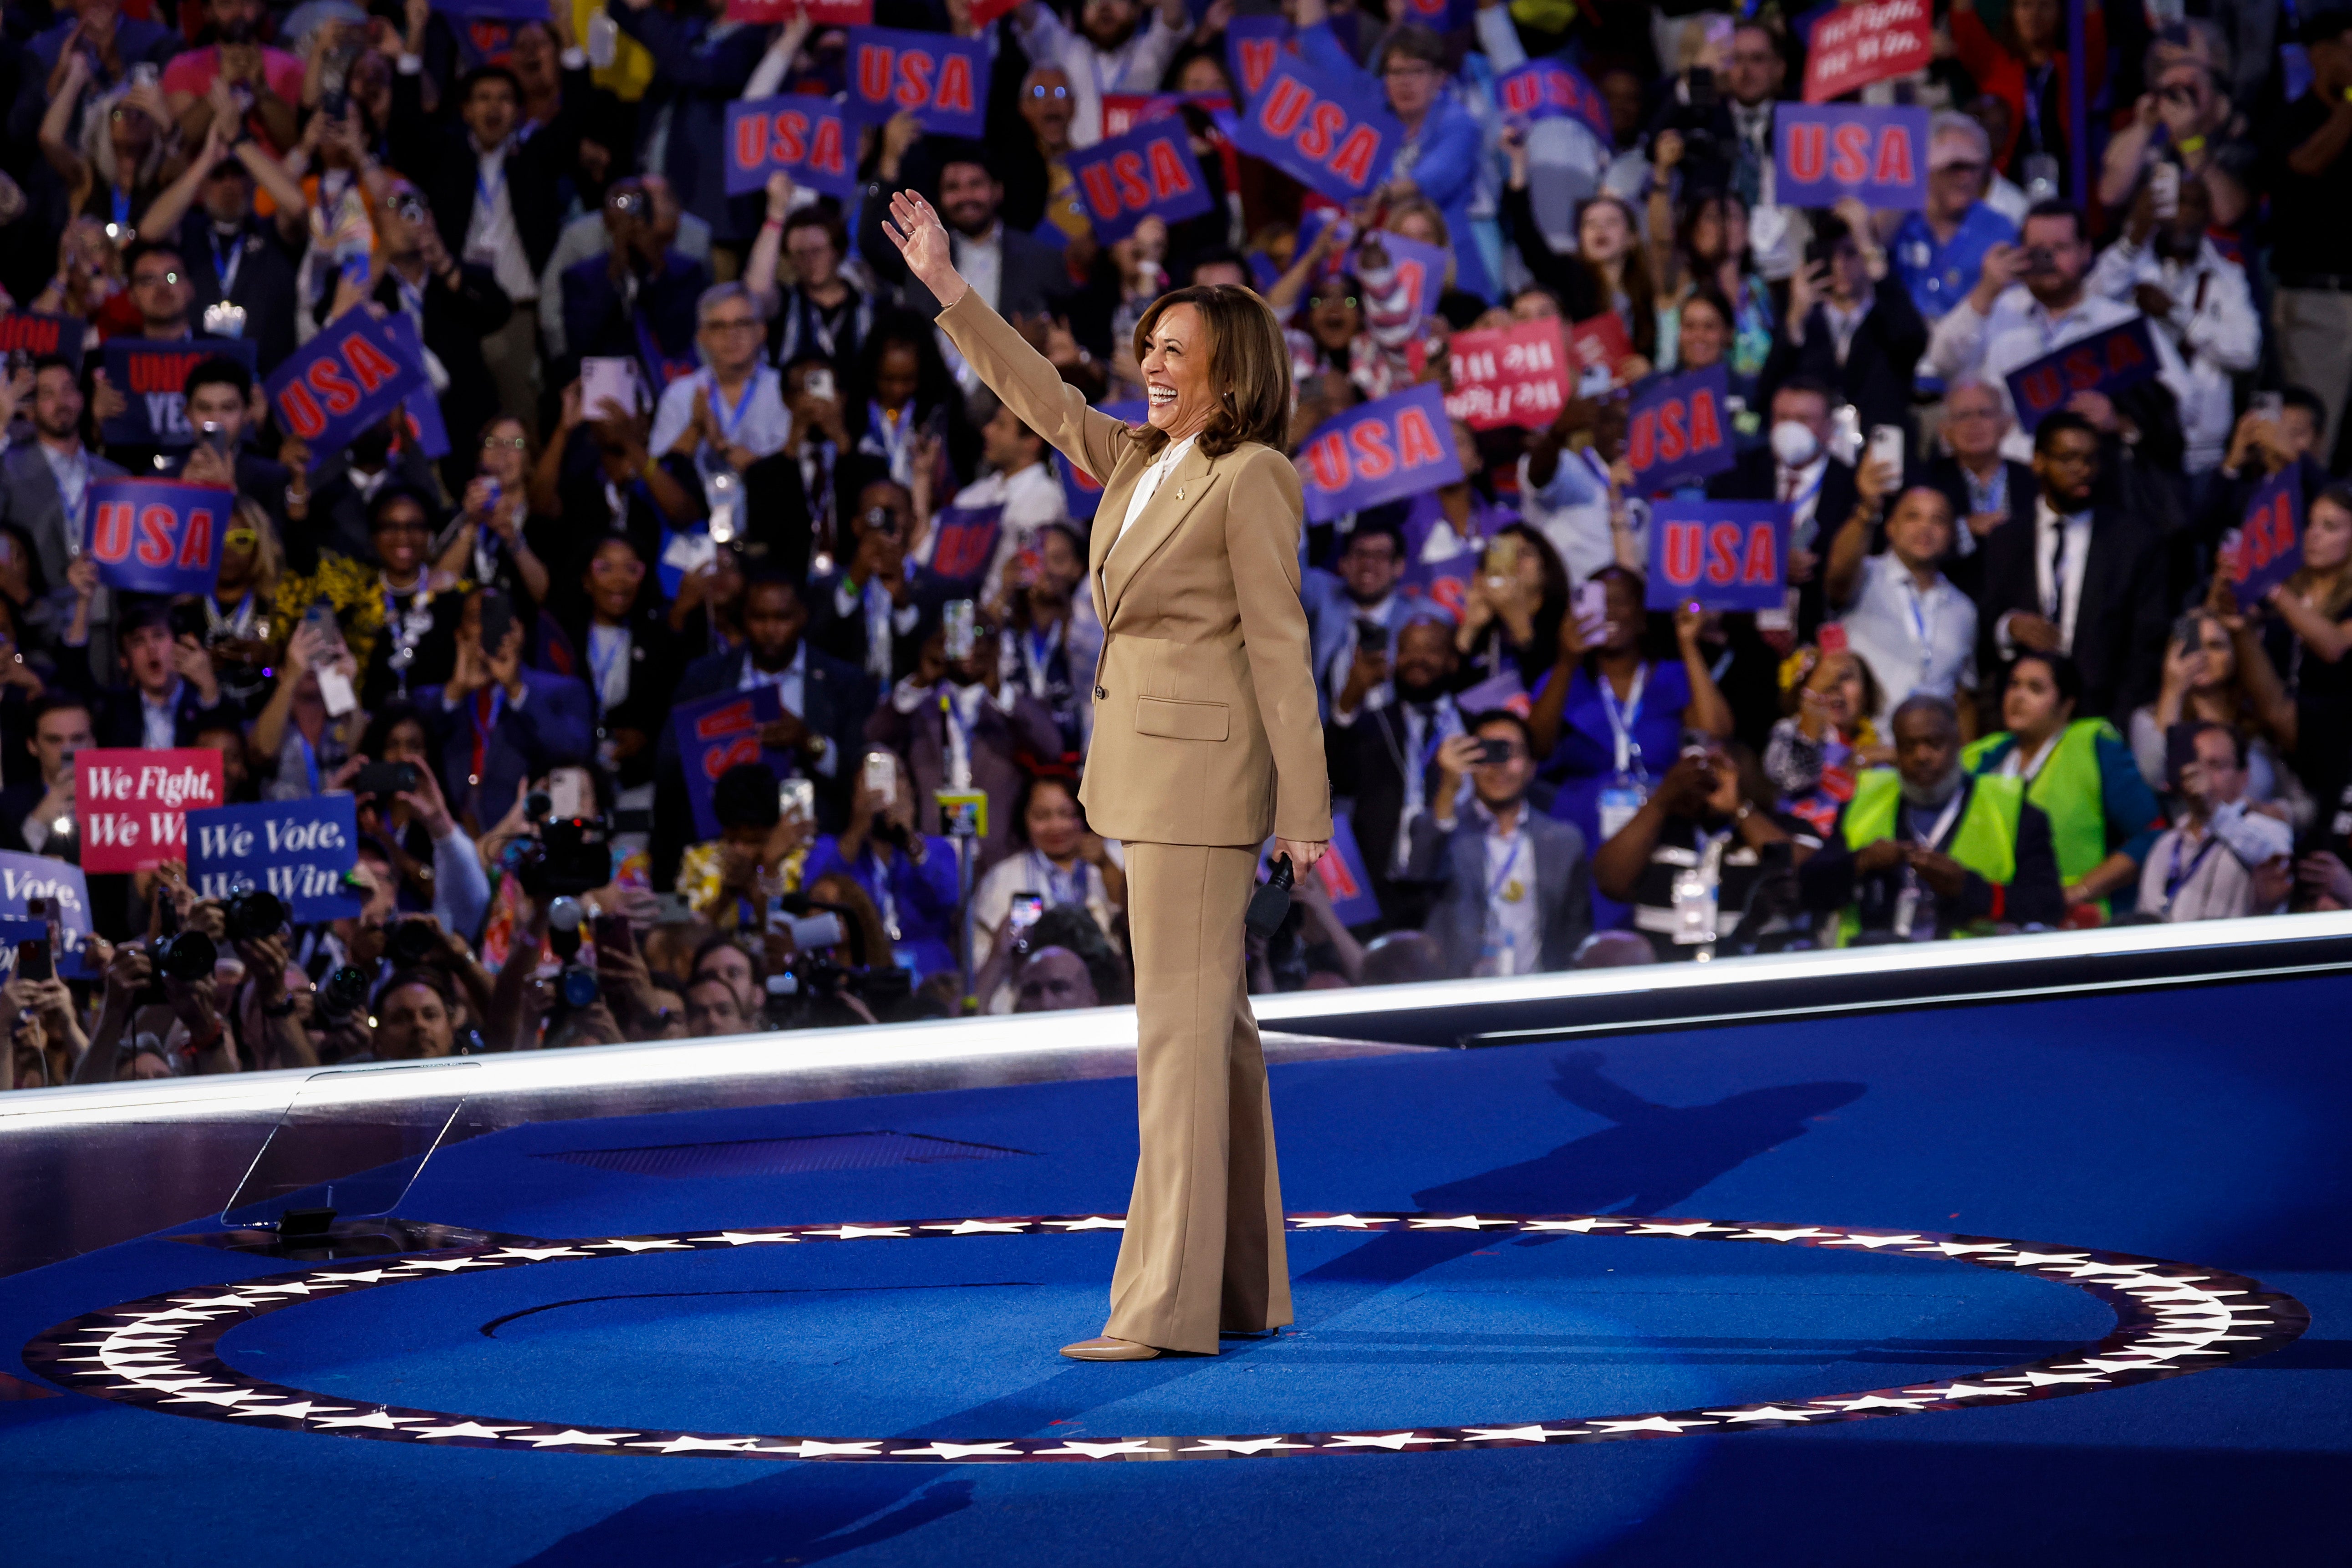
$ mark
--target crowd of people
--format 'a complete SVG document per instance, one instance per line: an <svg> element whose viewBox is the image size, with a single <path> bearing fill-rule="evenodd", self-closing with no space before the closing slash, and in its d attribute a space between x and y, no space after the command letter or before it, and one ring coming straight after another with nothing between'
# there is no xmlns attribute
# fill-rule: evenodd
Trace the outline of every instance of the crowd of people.
<svg viewBox="0 0 2352 1568"><path fill-rule="evenodd" d="M1258 989L1342 985L2352 905L2352 286L2336 226L2352 205L2352 12L2340 0L2092 3L2076 63L2059 0L1936 0L1933 63L1857 96L1930 110L1924 211L1777 204L1773 124L1803 79L1809 14L1598 3L1028 0L982 24L970 0L873 0L874 24L978 39L990 61L982 138L944 137L908 111L855 126L856 191L824 195L782 174L731 195L719 149L736 100L845 93L848 35L787 3L781 21L743 21L725 0L551 0L543 16L438 12L425 0L8 0L0 8L0 301L11 324L63 318L57 353L11 352L0 407L0 850L77 860L75 753L96 746L217 749L230 802L357 794L359 915L292 928L194 890L175 869L89 876L89 940L0 989L14 1032L0 1088L1124 1002L1122 849L1091 831L1078 800L1103 628L1088 563L1093 486L977 385L880 227L888 192L924 192L950 227L956 268L1095 405L1139 397L1133 324L1171 286L1255 287L1287 321L1299 445L1357 405L1452 376L1457 331L1614 315L1631 352L1578 384L1548 426L1453 429L1464 479L1308 524L1299 544L1332 790L1349 838L1252 959ZM1737 462L1684 494L1789 506L1784 609L1648 609L1651 507L1627 462L1627 397L1647 376L1724 366ZM1395 118L1394 158L1369 197L1340 205L1237 147L1239 32L1281 42ZM405 407L329 453L272 418L260 384L351 310L413 325L446 440ZM128 475L234 488L214 591L166 601L110 586L88 550L89 487ZM1206 212L1097 240L1070 158L1150 114L1179 116L1214 199ZM2133 321L2148 328L2158 374L2021 423L2007 377L2059 347ZM2236 532L2256 489L2295 472L2300 569L2251 600L2233 587ZM1546 58L1572 63L1607 107L1607 126L1506 111L1496 79ZM769 701L749 752L709 773L673 713L739 692ZM110 383L102 345L125 338L192 350L177 399ZM1434 308L1401 286L1387 236L1443 251ZM151 440L109 438L141 399Z"/></svg>

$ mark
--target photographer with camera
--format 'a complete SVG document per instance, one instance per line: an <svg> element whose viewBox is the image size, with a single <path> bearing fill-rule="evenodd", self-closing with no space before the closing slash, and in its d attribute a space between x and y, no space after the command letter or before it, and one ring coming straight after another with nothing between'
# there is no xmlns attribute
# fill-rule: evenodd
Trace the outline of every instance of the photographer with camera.
<svg viewBox="0 0 2352 1568"><path fill-rule="evenodd" d="M1733 27L1719 60L1692 64L1673 85L1653 122L1650 144L1654 188L1664 190L1678 206L1681 193L1728 189L1738 194L1750 213L1752 247L1759 272L1769 279L1786 278L1793 269L1803 236L1793 232L1787 210L1773 205L1775 179L1774 110L1788 68L1776 33L1760 21L1747 21Z"/></svg>
<svg viewBox="0 0 2352 1568"><path fill-rule="evenodd" d="M0 1089L48 1087L70 1082L74 1065L87 1053L88 1043L74 998L66 983L55 977L53 962L46 941L18 943L16 972L0 989L0 1009L9 1021L9 1046L0 1059Z"/></svg>
<svg viewBox="0 0 2352 1568"><path fill-rule="evenodd" d="M245 1062L222 994L218 941L226 932L220 904L196 902L174 866L167 865L158 878L145 945L125 944L114 950L105 965L103 1000L90 1046L73 1075L76 1084L102 1082L127 1077L207 1075L240 1071ZM151 1057L163 1065L162 1073L138 1068L139 1058Z"/></svg>
<svg viewBox="0 0 2352 1568"><path fill-rule="evenodd" d="M478 932L490 902L491 889L478 848L451 815L435 773L424 716L408 705L395 702L375 715L346 781L358 800L357 819L361 835L381 846L396 876L396 900L404 910L428 910L450 932Z"/></svg>

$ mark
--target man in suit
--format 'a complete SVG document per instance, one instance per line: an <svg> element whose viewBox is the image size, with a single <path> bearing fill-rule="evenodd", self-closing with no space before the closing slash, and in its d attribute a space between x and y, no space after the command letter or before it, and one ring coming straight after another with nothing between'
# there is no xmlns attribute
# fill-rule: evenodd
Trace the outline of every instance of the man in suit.
<svg viewBox="0 0 2352 1568"><path fill-rule="evenodd" d="M761 573L746 586L743 604L744 646L728 652L707 656L688 666L673 694L673 709L724 692L775 687L784 715L761 731L761 748L785 753L815 786L818 825L822 832L838 833L848 820L849 792L855 785L866 721L874 705L874 689L861 670L809 646L803 635L809 622L798 585L772 573ZM691 825L675 726L665 723L660 730L656 848L657 872L675 867Z"/></svg>
<svg viewBox="0 0 2352 1568"><path fill-rule="evenodd" d="M89 706L79 695L54 690L30 704L31 732L26 745L39 764L38 777L0 789L0 849L39 854L49 847L57 822L70 817L75 808L76 772L73 753L96 745Z"/></svg>
<svg viewBox="0 0 2352 1568"><path fill-rule="evenodd" d="M1837 388L1854 405L1864 430L1890 425L1904 430L1908 446L1914 372L1930 332L1867 223L1854 228L1851 223L1868 215L1857 203L1848 203L1842 213L1817 216L1804 267L1791 279L1787 344L1765 374L1767 384L1790 373Z"/></svg>
<svg viewBox="0 0 2352 1568"><path fill-rule="evenodd" d="M851 523L853 531L843 566L810 584L810 641L827 654L861 669L880 688L912 673L923 639L919 626L948 600L950 588L934 572L907 557L914 522L913 500L906 488L886 477L877 477L857 490Z"/></svg>
<svg viewBox="0 0 2352 1568"><path fill-rule="evenodd" d="M2163 545L2157 527L2115 502L2100 487L2103 452L2098 433L2086 417L2063 410L2044 418L2035 431L2032 471L2037 486L2031 513L1997 528L1985 539L1979 668L2001 668L2020 648L2069 654L2084 677L2079 714L2125 724L2133 709L2155 696L2168 623Z"/></svg>
<svg viewBox="0 0 2352 1568"><path fill-rule="evenodd" d="M1437 785L1435 753L1444 742L1464 731L1463 717L1450 690L1460 664L1451 625L1442 616L1429 614L1407 623L1395 636L1394 657L1359 647L1334 707L1325 736L1334 797L1352 800L1352 826L1385 929L1422 929L1427 917L1433 888L1408 878L1412 825L1431 813Z"/></svg>
<svg viewBox="0 0 2352 1568"><path fill-rule="evenodd" d="M120 665L130 680L130 686L101 686L88 677L84 659L67 659L60 678L88 703L98 746L160 750L192 746L198 731L217 723L237 724L242 718L233 702L225 702L209 655L194 636L173 636L167 600L144 598L124 605L119 615Z"/></svg>
<svg viewBox="0 0 2352 1568"><path fill-rule="evenodd" d="M988 831L977 845L976 879L1017 847L1013 806L1020 797L1024 774L1020 760L1024 753L1034 761L1059 758L1063 742L1051 710L1029 690L1003 680L1001 627L984 617L976 623L971 654L958 660L948 660L939 616L932 613L918 634L920 659L913 674L895 686L866 724L866 739L895 751L908 766L921 833L939 834L947 830L933 804L934 792L943 788L980 790L989 797Z"/></svg>
<svg viewBox="0 0 2352 1568"><path fill-rule="evenodd" d="M582 356L644 359L657 382L656 395L667 386L672 369L683 374L694 368L698 300L710 280L706 268L672 247L677 223L674 208L665 211L644 181L634 178L616 181L605 193L604 217L613 240L609 251L579 263L562 274L565 360L559 379L571 379ZM651 365L648 349L666 363Z"/></svg>
<svg viewBox="0 0 2352 1568"><path fill-rule="evenodd" d="M1304 877L1331 838L1328 783L1298 578L1303 488L1286 453L1292 390L1279 321L1260 298L1236 287L1189 289L1160 296L1138 326L1150 414L1141 434L1091 407L958 270L950 237L927 202L906 192L893 197L890 240L929 294L947 302L938 324L973 371L1023 422L1103 484L1087 572L1105 633L1082 797L1092 827L1124 843L1138 1011L1139 1167L1101 1336L1063 1347L1072 1360L1143 1361L1171 1351L1214 1354L1221 1331L1265 1334L1292 1320L1279 1184L1261 1045L1250 1008L1242 926L1265 839Z"/></svg>
<svg viewBox="0 0 2352 1568"><path fill-rule="evenodd" d="M568 11L551 19L563 40L561 109L550 122L518 137L522 93L516 77L504 66L482 66L468 73L457 87L458 125L437 124L424 112L422 70L405 58L395 74L388 131L390 163L416 180L446 254L490 269L497 288L510 303L511 312L478 335L478 349L497 385L496 405L536 428L538 351L534 310L541 278L561 231L569 188L565 179L577 159L581 118L592 89L586 54L571 44ZM479 423L463 426L469 437Z"/></svg>
<svg viewBox="0 0 2352 1568"><path fill-rule="evenodd" d="M938 150L939 211L950 231L955 267L982 290L982 301L1008 320L1053 312L1053 301L1068 292L1066 269L1060 250L1007 226L1000 218L1004 189L992 171L992 156L976 142L950 142ZM884 204L878 187L870 187L861 215L859 250L884 282L900 285L907 309L927 316L938 313L940 305L920 280L910 276L897 249L883 237ZM967 391L976 384L966 372Z"/></svg>
<svg viewBox="0 0 2352 1568"><path fill-rule="evenodd" d="M1412 823L1410 877L1439 885L1423 931L1437 940L1450 976L1497 976L1566 970L1591 926L1590 871L1582 832L1573 825L1529 809L1526 796L1536 773L1531 732L1519 716L1501 710L1474 717L1467 733L1452 736L1438 748L1430 811ZM1473 796L1466 811L1456 812L1456 799L1466 776Z"/></svg>
<svg viewBox="0 0 2352 1568"><path fill-rule="evenodd" d="M1944 493L1960 524L1954 531L1955 547L1943 566L1947 575L1965 593L1981 604L1985 541L1998 529L2016 517L2031 518L2038 486L2030 465L2007 459L2000 449L2012 422L2005 391L1982 378L1965 377L1948 390L1940 429L1948 453L1930 460L1920 481Z"/></svg>
<svg viewBox="0 0 2352 1568"><path fill-rule="evenodd" d="M491 363L511 318L528 310L504 292L491 266L480 260L460 261L447 247L419 187L404 180L394 181L377 214L378 233L384 266L373 297L387 312L404 310L425 350L426 374L439 401L451 447L442 469L450 491L461 494L479 458L477 438L492 416L501 411L503 397Z"/></svg>
<svg viewBox="0 0 2352 1568"><path fill-rule="evenodd" d="M1769 444L1746 454L1734 467L1708 479L1706 495L1717 500L1784 501L1792 508L1788 576L1791 585L1789 610L1798 639L1809 640L1825 616L1821 567L1831 539L1852 513L1858 501L1855 470L1830 452L1832 394L1825 384L1800 375L1785 382L1771 395Z"/></svg>
<svg viewBox="0 0 2352 1568"><path fill-rule="evenodd" d="M33 439L6 448L0 456L0 521L19 529L31 542L50 596L45 609L55 631L61 631L74 609L74 591L67 580L67 569L79 552L86 531L88 487L94 481L124 477L125 469L86 447L80 437L85 401L81 385L68 360L52 354L36 361L32 416ZM114 634L112 595L101 588L93 597L88 665L93 672L112 670Z"/></svg>
<svg viewBox="0 0 2352 1568"><path fill-rule="evenodd" d="M1312 657L1321 698L1329 703L1352 681L1367 626L1380 628L1371 640L1395 642L1418 603L1398 591L1406 569L1404 534L1395 522L1377 523L1363 518L1349 534L1333 571L1308 567L1302 586L1309 615ZM1385 649L1374 648L1374 661L1386 665Z"/></svg>
<svg viewBox="0 0 2352 1568"><path fill-rule="evenodd" d="M465 602L457 630L456 666L445 686L420 689L416 704L435 728L442 762L444 795L453 813L477 836L501 821L531 780L558 766L588 764L593 759L595 705L586 685L576 679L527 668L522 659L525 628L520 619L510 619L495 650L485 649L481 614L486 591L477 589Z"/></svg>

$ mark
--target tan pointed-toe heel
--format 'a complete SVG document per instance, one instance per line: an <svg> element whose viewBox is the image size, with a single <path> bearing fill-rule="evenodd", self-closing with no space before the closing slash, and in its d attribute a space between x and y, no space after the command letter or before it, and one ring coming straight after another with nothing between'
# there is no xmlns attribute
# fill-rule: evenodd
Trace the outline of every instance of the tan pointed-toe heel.
<svg viewBox="0 0 2352 1568"><path fill-rule="evenodd" d="M1121 1362L1154 1359L1162 1354L1159 1348L1115 1338L1101 1337L1063 1346L1059 1353L1073 1360L1094 1362Z"/></svg>

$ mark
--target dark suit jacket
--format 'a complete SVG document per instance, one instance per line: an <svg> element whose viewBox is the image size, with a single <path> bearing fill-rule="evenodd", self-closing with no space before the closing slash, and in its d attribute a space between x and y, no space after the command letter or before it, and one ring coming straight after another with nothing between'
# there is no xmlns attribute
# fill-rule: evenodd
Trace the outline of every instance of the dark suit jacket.
<svg viewBox="0 0 2352 1568"><path fill-rule="evenodd" d="M1016 759L1024 752L1034 758L1059 758L1063 742L1050 711L1026 690L1003 687L1015 694L1009 712L992 700L981 701L970 739L971 785L988 795L988 833L980 840L975 875L992 866L1013 847L1013 812L1024 775ZM895 752L907 762L915 789L918 824L926 834L944 831L931 796L947 784L949 748L945 720L932 688L910 712L902 712L887 693L864 727L865 739Z"/></svg>
<svg viewBox="0 0 2352 1568"><path fill-rule="evenodd" d="M395 72L387 132L392 163L423 190L444 242L451 256L462 258L477 193L478 164L468 133L453 117L439 124L425 116L422 102L422 74ZM504 174L516 228L535 277L544 269L563 224L566 192L559 187L576 160L583 107L593 90L589 68L562 72L562 107L553 120L506 151Z"/></svg>
<svg viewBox="0 0 2352 1568"><path fill-rule="evenodd" d="M635 325L642 315L663 353L675 359L693 353L697 300L710 280L702 264L675 250L667 253L657 273L640 279L634 308L611 279L608 255L600 254L566 269L562 277L566 358L562 374L568 379L583 356L643 358Z"/></svg>
<svg viewBox="0 0 2352 1568"><path fill-rule="evenodd" d="M274 218L248 217L240 235L217 253L214 244L219 237L207 213L199 203L184 216L177 237L193 294L189 314L199 321L205 310L224 300L218 265L223 258L231 262L235 283L225 298L247 310L243 336L256 343L258 374L265 378L298 347L294 307L302 247L288 245Z"/></svg>
<svg viewBox="0 0 2352 1568"><path fill-rule="evenodd" d="M811 582L805 595L810 616L808 637L816 647L857 668L867 669L868 631L862 598L846 616L840 611L835 596L847 577L845 572L837 570ZM950 585L928 567L917 564L910 574L908 605L915 612L916 625L910 632L892 635L891 680L902 679L913 672L927 622L952 594Z"/></svg>
<svg viewBox="0 0 2352 1568"><path fill-rule="evenodd" d="M831 741L838 761L831 778L813 773L820 832L838 833L847 825L849 802L864 745L864 725L874 704L873 688L863 671L803 641L805 657L802 721L812 731ZM659 731L655 855L656 885L668 885L679 856L694 831L674 726L666 721ZM672 693L672 708L739 688L749 650L741 647L704 657L688 664Z"/></svg>
<svg viewBox="0 0 2352 1568"><path fill-rule="evenodd" d="M60 678L90 706L92 731L97 746L113 748L140 748L145 744L142 696L135 689L119 686L100 687L93 681L75 678L84 668L80 660L69 660ZM175 707L173 744L181 748L194 745L196 733L207 727L242 728L244 716L240 707L225 698L210 708L204 704L192 684L183 682Z"/></svg>
<svg viewBox="0 0 2352 1568"><path fill-rule="evenodd" d="M2094 506L2090 545L2071 651L2084 685L2077 717L2101 717L2126 728L2131 711L2156 696L2170 613L2164 591L2167 565L2161 539L2155 525L2111 503ZM2033 502L2013 502L2013 518L1982 541L1983 575L1980 597L1979 668L1989 673L2001 667L1996 635L2000 620L2011 611L2041 615Z"/></svg>
<svg viewBox="0 0 2352 1568"><path fill-rule="evenodd" d="M657 599L640 605L626 619L631 635L629 690L624 702L610 710L604 710L590 659L589 619L584 614L567 616L562 624L565 643L550 648L550 661L588 685L595 713L594 738L600 743L620 731L635 731L646 736L646 745L619 763L618 779L623 787L634 787L655 780L658 737L667 730L673 695L686 667L685 652Z"/></svg>
<svg viewBox="0 0 2352 1568"><path fill-rule="evenodd" d="M24 823L47 794L47 785L37 778L28 782L11 784L0 790L0 850L22 853L29 851L22 831Z"/></svg>
<svg viewBox="0 0 2352 1568"><path fill-rule="evenodd" d="M527 696L521 704L502 703L483 746L483 764L477 784L468 784L479 722L474 701L461 701L454 710L445 707L440 687L416 689L417 707L433 728L442 761L442 786L452 811L476 824L476 833L495 825L509 810L530 779L542 775L552 766L586 764L592 760L594 703L583 681L525 667L521 672Z"/></svg>
<svg viewBox="0 0 2352 1568"><path fill-rule="evenodd" d="M1858 500L1854 468L1830 458L1812 515L1816 530L1808 549L1820 559L1811 580L1800 586L1798 633L1801 640L1810 641L1827 615L1823 582L1830 542L1853 512ZM1711 478L1706 489L1710 499L1738 500L1778 500L1777 461L1768 446L1743 454L1734 467Z"/></svg>
<svg viewBox="0 0 2352 1568"><path fill-rule="evenodd" d="M428 278L423 290L423 342L448 373L449 384L439 399L451 450L443 461L443 472L453 494L461 494L465 483L477 470L479 455L478 437L499 405L480 348L481 340L505 327L515 308L488 266L461 261L456 288L437 277ZM373 295L388 311L402 309L398 286L387 270Z"/></svg>
<svg viewBox="0 0 2352 1568"><path fill-rule="evenodd" d="M1487 873L1485 823L1475 813L1465 809L1450 834L1440 829L1432 815L1415 820L1409 869L1417 879L1442 883L1423 930L1438 942L1449 976L1466 977L1480 956L1485 932ZM1590 868L1582 833L1577 826L1536 811L1529 804L1521 807L1533 841L1536 873L1534 894L1541 912L1540 971L1566 971L1591 925Z"/></svg>
<svg viewBox="0 0 2352 1568"><path fill-rule="evenodd" d="M1857 328L1843 366L1837 361L1835 341L1824 306L1817 305L1806 320L1803 345L1792 348L1780 339L1762 377L1758 397L1768 406L1773 389L1790 376L1804 375L1838 389L1855 405L1864 432L1883 424L1904 429L1908 442L1915 369L1927 346L1929 331L1901 279L1892 269L1874 289L1872 308Z"/></svg>
<svg viewBox="0 0 2352 1568"><path fill-rule="evenodd" d="M1920 481L1942 493L1951 505L1955 530L1955 551L1945 558L1942 568L1952 582L1979 604L1980 617L1984 609L1983 592L1986 540L1979 540L1965 556L1957 550L1960 535L1966 532L1972 502L1967 479L1957 459L1948 455L1936 458L1928 463ZM2024 517L2030 524L2038 484L2029 465L2005 460L2006 476L2007 518Z"/></svg>
<svg viewBox="0 0 2352 1568"><path fill-rule="evenodd" d="M373 549L367 516L373 490L363 493L354 478L345 454L338 454L320 465L314 477L305 526L298 531L300 539L287 541L289 559L299 572L315 571L320 551L336 552L362 563L373 560ZM412 446L394 454L383 483L402 483L430 498L435 492L433 465ZM462 446L453 426L451 431L453 456Z"/></svg>
<svg viewBox="0 0 2352 1568"><path fill-rule="evenodd" d="M1332 795L1353 801L1351 825L1385 928L1419 930L1425 921L1435 889L1430 883L1395 875L1397 834L1405 802L1405 776L1399 763L1412 766L1417 760L1408 752L1405 715L1402 704L1392 700L1379 710L1360 712L1350 725L1327 721L1324 730ZM1423 764L1424 800L1435 787L1434 761Z"/></svg>
<svg viewBox="0 0 2352 1568"><path fill-rule="evenodd" d="M26 441L0 452L0 521L21 530L31 542L47 594L47 626L60 630L71 616L75 596L64 575L71 560L62 494L37 441ZM113 675L112 595L102 589L93 606L90 647L86 657L75 658L72 649L56 649L60 664L79 663L109 679ZM123 477L126 469L92 449L86 453L91 480Z"/></svg>
<svg viewBox="0 0 2352 1568"><path fill-rule="evenodd" d="M1055 311L1055 302L1071 293L1063 253L1005 223L1000 232L1003 259L997 313L1007 320ZM875 195L871 184L859 216L858 250L883 281L898 285L907 309L929 319L941 309L928 289L908 274L903 259L881 230L887 198Z"/></svg>

